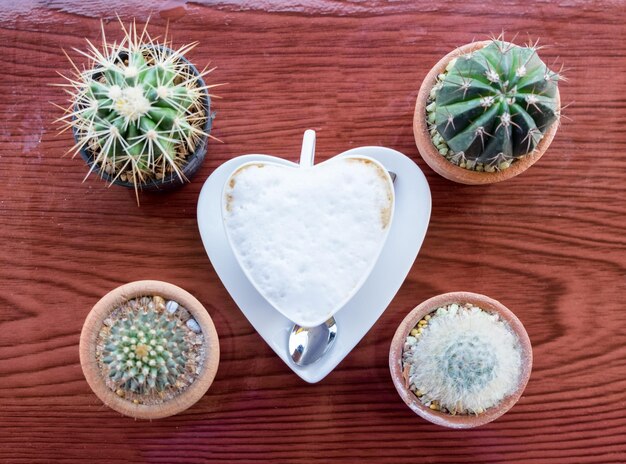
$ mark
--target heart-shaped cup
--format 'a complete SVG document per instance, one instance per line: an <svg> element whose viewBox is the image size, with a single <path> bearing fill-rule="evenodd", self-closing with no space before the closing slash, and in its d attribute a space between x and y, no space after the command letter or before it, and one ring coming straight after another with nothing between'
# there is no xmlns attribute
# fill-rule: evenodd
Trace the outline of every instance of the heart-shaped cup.
<svg viewBox="0 0 626 464"><path fill-rule="evenodd" d="M259 293L277 310L291 321L303 327L312 327L322 324L336 313L357 293L372 271L384 246L393 220L395 197L392 178L380 162L365 155L339 156L314 166L315 132L306 130L299 165L288 166L270 161L245 163L232 172L225 183L222 198L222 218L229 243L242 270Z"/></svg>

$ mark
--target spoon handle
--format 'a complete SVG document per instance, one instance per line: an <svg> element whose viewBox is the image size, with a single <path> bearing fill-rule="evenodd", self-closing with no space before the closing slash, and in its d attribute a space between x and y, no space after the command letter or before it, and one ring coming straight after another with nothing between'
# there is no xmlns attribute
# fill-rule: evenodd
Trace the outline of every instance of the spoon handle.
<svg viewBox="0 0 626 464"><path fill-rule="evenodd" d="M309 129L304 132L303 140L300 158L300 167L312 167L314 164L315 151L316 139L316 135L315 131Z"/></svg>

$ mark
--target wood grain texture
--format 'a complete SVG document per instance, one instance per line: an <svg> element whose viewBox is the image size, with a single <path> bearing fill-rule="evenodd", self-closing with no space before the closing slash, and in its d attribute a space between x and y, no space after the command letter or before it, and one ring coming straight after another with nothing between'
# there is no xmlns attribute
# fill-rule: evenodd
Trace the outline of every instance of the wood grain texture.
<svg viewBox="0 0 626 464"><path fill-rule="evenodd" d="M553 463L626 463L626 234L626 37L624 1L503 2L495 7L478 0L414 2L350 1L281 2L93 0L0 2L0 70L0 180L0 463L330 462ZM433 219L420 255L401 290L374 328L328 378L313 386L300 381L270 350L247 322L220 283L203 250L195 221L195 206L203 180L221 163L243 153L262 152L296 160L305 128L317 129L318 158L323 159L349 148L364 145L386 145L410 155L425 171L433 193ZM225 143L211 143L205 164L191 184L169 195L144 195L138 209L132 191L106 186L95 177L80 183L86 172L81 160L61 157L72 141L68 135L56 136L52 120L60 115L48 101L63 102L63 91L46 84L62 82L55 72L69 68L60 50L84 46L84 37L97 40L101 16L111 37L116 35L115 10L125 19L152 17L152 31L163 32L169 19L176 43L202 42L188 57L200 67L209 61L218 67L208 81L230 83L219 90L214 134ZM541 53L550 64L558 55L570 70L561 94L568 116L546 155L525 174L501 184L473 187L453 184L433 173L417 154L411 128L413 107L420 82L434 63L452 48L503 29L524 41L528 32L550 46ZM534 346L535 367L523 398L508 414L481 429L465 431L443 430L416 417L396 394L386 365L390 341L403 316L420 302L436 294L456 290L483 292L510 307L525 325ZM222 355L216 381L201 401L182 415L153 422L135 422L103 407L85 381L79 366L78 343L82 323L91 306L114 286L138 279L160 279L179 285L195 295L209 311L220 335Z"/></svg>

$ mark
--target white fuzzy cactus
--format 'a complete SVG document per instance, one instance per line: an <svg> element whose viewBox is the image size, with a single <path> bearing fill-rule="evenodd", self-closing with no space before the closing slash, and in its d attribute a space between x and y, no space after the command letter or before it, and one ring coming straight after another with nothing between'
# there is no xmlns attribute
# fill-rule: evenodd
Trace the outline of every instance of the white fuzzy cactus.
<svg viewBox="0 0 626 464"><path fill-rule="evenodd" d="M409 383L426 404L434 403L437 409L446 410L453 414L479 414L496 405L516 390L520 378L522 357L519 341L508 325L495 314L491 314L471 305L460 306L453 304L436 311L418 337L409 337L403 358L405 365L409 364Z"/></svg>

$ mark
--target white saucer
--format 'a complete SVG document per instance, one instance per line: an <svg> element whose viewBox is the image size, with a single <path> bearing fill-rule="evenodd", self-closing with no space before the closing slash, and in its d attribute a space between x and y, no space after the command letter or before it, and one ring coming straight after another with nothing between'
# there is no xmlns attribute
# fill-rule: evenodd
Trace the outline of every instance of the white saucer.
<svg viewBox="0 0 626 464"><path fill-rule="evenodd" d="M412 266L426 234L431 212L431 195L425 176L413 161L398 151L382 147L361 147L347 151L337 156L360 155L374 158L397 176L394 185L396 195L395 214L386 242L376 265L362 287L347 304L336 313L335 318L338 328L338 334L334 344L320 360L308 366L299 366L292 362L288 352L288 339L293 323L279 313L260 295L247 278L238 264L228 242L221 215L221 197L225 181L236 168L249 161L270 161L296 167L297 163L266 155L245 155L229 160L216 169L206 181L199 196L197 213L199 229L205 249L216 272L238 307L261 336L276 353L299 377L310 383L318 382L330 373L348 354L370 329L387 307L399 289Z"/></svg>

